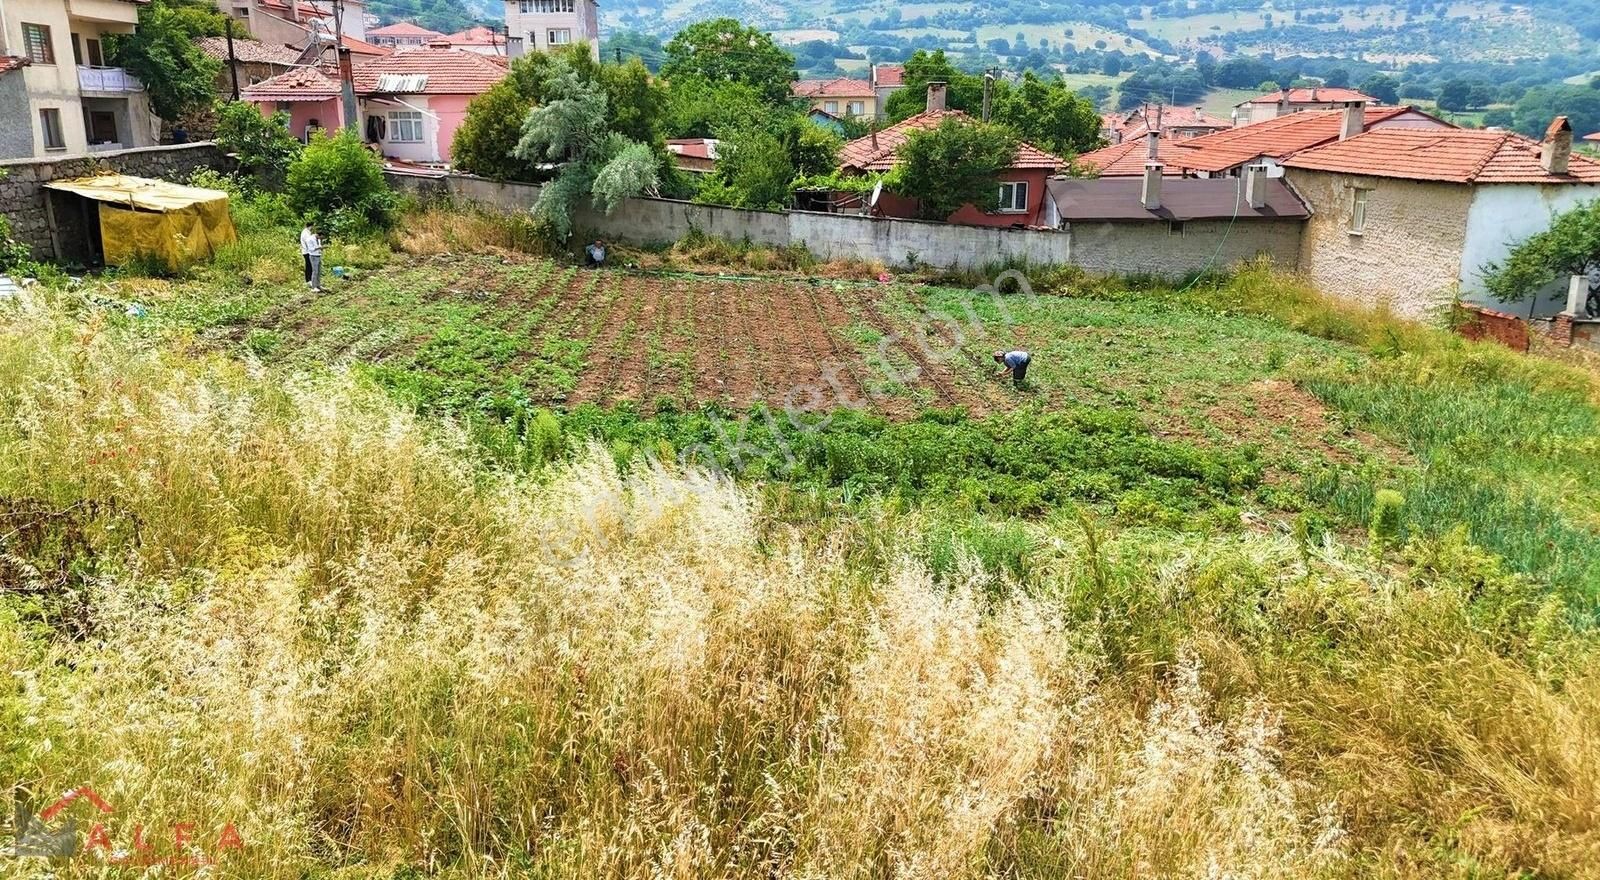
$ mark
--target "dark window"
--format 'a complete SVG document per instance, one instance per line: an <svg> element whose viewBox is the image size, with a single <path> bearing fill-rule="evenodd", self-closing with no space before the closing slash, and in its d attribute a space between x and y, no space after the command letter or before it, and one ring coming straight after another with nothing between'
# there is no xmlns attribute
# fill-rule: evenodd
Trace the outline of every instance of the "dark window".
<svg viewBox="0 0 1600 880"><path fill-rule="evenodd" d="M1184 221L1169 221L1169 235L1175 235L1179 236L1183 235L1184 227Z"/></svg>
<svg viewBox="0 0 1600 880"><path fill-rule="evenodd" d="M39 111L42 138L46 150L62 150L66 148L59 109L47 108Z"/></svg>

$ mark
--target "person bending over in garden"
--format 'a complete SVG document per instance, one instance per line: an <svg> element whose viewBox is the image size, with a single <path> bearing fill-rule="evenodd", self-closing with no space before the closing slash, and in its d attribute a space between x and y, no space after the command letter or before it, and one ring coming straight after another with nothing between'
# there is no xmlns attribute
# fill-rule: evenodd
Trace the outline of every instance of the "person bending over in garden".
<svg viewBox="0 0 1600 880"><path fill-rule="evenodd" d="M1027 370L1031 360L1030 353L1021 349L1008 352L996 351L993 355L996 362L1002 364L1002 370L996 374L997 378L1010 374L1016 387L1023 387Z"/></svg>
<svg viewBox="0 0 1600 880"><path fill-rule="evenodd" d="M304 265L305 283L314 292L320 292L321 265L323 244L320 236L310 223L307 223L300 233L300 242Z"/></svg>
<svg viewBox="0 0 1600 880"><path fill-rule="evenodd" d="M603 264L606 256L605 243L601 239L597 239L585 247L585 261L587 266L591 268L597 268Z"/></svg>

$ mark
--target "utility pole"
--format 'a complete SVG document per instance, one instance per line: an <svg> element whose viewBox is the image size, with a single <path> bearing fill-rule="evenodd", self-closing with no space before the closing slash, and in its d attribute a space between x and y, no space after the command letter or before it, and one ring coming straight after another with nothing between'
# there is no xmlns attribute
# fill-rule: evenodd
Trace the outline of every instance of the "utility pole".
<svg viewBox="0 0 1600 880"><path fill-rule="evenodd" d="M619 45L618 47L614 47L614 53L615 63L619 65L623 64L622 57L622 51Z"/></svg>
<svg viewBox="0 0 1600 880"><path fill-rule="evenodd" d="M237 64L232 31L232 15L224 15L225 31L228 52L232 91L232 101L240 101L240 93Z"/></svg>
<svg viewBox="0 0 1600 880"><path fill-rule="evenodd" d="M983 87L982 120L985 123L989 122L990 118L992 86L995 78L995 68L991 68L984 74Z"/></svg>
<svg viewBox="0 0 1600 880"><path fill-rule="evenodd" d="M353 130L358 126L358 113L353 84L353 75L352 62L349 49L343 45L342 30L343 0L333 0L334 21L335 27L334 42L341 85L341 93L343 109L343 127ZM298 0L290 0L292 4Z"/></svg>

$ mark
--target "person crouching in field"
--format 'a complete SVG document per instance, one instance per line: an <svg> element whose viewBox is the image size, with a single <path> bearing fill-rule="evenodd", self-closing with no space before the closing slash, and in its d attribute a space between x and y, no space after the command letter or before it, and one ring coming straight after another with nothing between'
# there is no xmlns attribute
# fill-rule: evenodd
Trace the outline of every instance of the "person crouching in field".
<svg viewBox="0 0 1600 880"><path fill-rule="evenodd" d="M1015 350L1008 352L997 351L992 354L996 362L1002 364L1002 370L996 374L997 378L1010 374L1014 384L1018 389L1023 387L1027 370L1031 360L1030 354L1023 350Z"/></svg>

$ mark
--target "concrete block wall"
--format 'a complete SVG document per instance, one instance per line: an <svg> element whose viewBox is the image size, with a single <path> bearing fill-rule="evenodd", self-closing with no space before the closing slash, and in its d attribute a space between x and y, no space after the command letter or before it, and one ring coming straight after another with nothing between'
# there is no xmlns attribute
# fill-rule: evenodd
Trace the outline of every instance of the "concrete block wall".
<svg viewBox="0 0 1600 880"><path fill-rule="evenodd" d="M1073 264L1104 273L1180 276L1209 266L1215 254L1218 270L1264 254L1285 268L1296 268L1304 222L1297 220L1240 221L1230 229L1226 221L1190 222L1176 235L1166 223L1077 224L1065 231L1011 229L800 211L763 212L661 199L630 199L612 215L583 210L575 220L576 226L607 238L639 245L667 245L695 231L711 236L781 247L800 244L822 259L853 258L899 267L916 263L943 268L978 269L1001 262L1023 262L1035 265ZM435 178L390 174L391 186L423 197L444 196L504 211L526 211L538 199L539 185L504 183L458 175Z"/></svg>
<svg viewBox="0 0 1600 880"><path fill-rule="evenodd" d="M56 253L50 236L45 201L49 193L43 186L48 182L103 173L117 173L183 182L198 168L225 169L228 165L227 156L211 142L151 147L69 156L0 160L0 215L10 220L13 238L32 247L34 258L45 260L70 259L78 255L78 249L62 256ZM82 236L81 221L75 210L58 210L58 230L66 240ZM57 200L56 208L64 208L64 200Z"/></svg>

